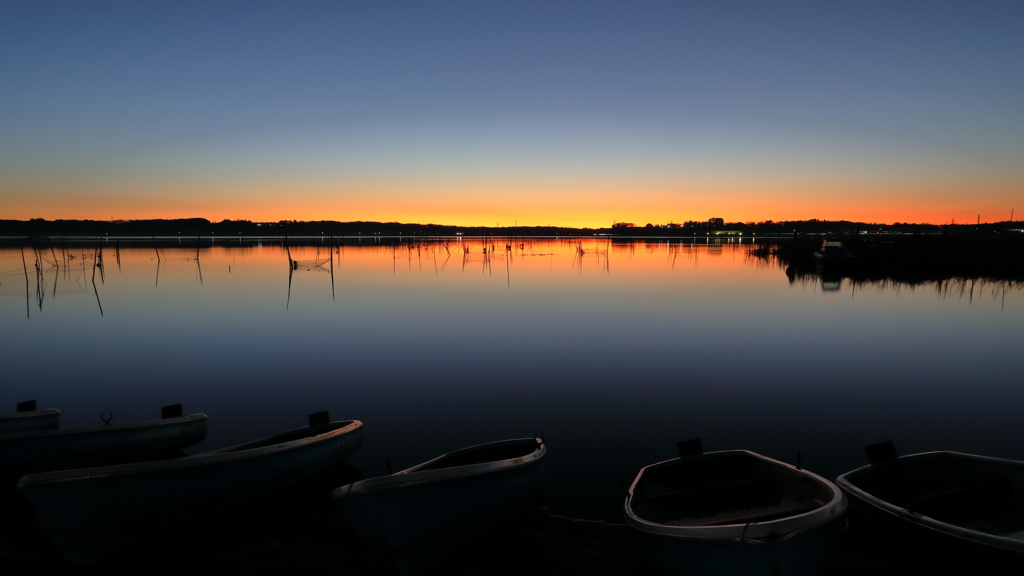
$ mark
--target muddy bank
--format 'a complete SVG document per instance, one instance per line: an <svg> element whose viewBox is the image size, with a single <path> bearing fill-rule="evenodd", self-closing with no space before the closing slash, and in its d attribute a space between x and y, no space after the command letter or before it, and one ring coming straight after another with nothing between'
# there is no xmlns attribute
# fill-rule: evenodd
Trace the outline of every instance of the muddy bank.
<svg viewBox="0 0 1024 576"><path fill-rule="evenodd" d="M341 576L360 576L384 574L373 551L356 540L322 489L312 493L295 493L263 501L245 509L208 519L148 544L115 552L97 567L99 573L116 576L149 572L166 573L259 575L334 574ZM482 538L476 545L437 567L437 574L512 576L543 574L649 575L627 525L571 519L551 514L546 508L535 507L518 521ZM834 576L855 576L927 573L936 576L965 574L965 568L953 566L928 551L907 548L882 538L853 517L844 531L840 552L824 574ZM4 541L0 545L0 564L5 566L4 574L64 574L74 571L53 557L51 551L23 531L8 525L3 530Z"/></svg>

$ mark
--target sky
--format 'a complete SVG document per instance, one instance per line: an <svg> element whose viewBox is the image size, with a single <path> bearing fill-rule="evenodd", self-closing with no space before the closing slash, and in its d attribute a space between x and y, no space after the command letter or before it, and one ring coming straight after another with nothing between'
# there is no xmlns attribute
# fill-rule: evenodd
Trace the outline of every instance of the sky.
<svg viewBox="0 0 1024 576"><path fill-rule="evenodd" d="M723 217L728 221L843 219L876 222L1006 221L1014 210L1024 217L1024 4L1012 1L960 2L759 2L356 2L5 2L0 5L0 219L57 218L122 219L203 217L213 220L369 220L468 225L548 225L606 227L617 221L663 223Z"/></svg>

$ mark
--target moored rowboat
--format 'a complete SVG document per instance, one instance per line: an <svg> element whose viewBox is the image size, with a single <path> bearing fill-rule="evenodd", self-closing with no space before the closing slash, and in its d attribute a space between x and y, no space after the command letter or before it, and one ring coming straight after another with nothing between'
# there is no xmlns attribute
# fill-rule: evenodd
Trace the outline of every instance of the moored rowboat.
<svg viewBox="0 0 1024 576"><path fill-rule="evenodd" d="M628 524L635 529L644 555L655 568L666 574L695 575L767 574L808 575L817 574L830 557L840 528L838 520L845 510L846 500L838 487L817 475L749 451L739 450L702 453L698 440L680 444L681 457L648 466L641 470L631 486L624 504L624 515ZM685 450L684 446L695 446L696 450Z"/></svg>
<svg viewBox="0 0 1024 576"><path fill-rule="evenodd" d="M885 531L928 546L949 558L958 559L988 572L999 571L1018 574L1024 572L1024 484L1024 462L944 451L924 453L898 457L891 441L867 447L871 464L839 476L837 483L850 499L851 509Z"/></svg>
<svg viewBox="0 0 1024 576"><path fill-rule="evenodd" d="M817 261L833 263L849 261L853 259L853 255L845 250L842 242L836 241L824 241L820 249L813 253Z"/></svg>
<svg viewBox="0 0 1024 576"><path fill-rule="evenodd" d="M159 532L186 525L291 487L306 483L336 466L362 444L362 423L357 420L314 424L253 442L178 459L29 475L19 480L17 488L22 515L43 532L65 560L77 564L89 564L98 561L114 548L146 540Z"/></svg>
<svg viewBox="0 0 1024 576"><path fill-rule="evenodd" d="M0 480L10 485L24 474L130 462L156 456L196 444L206 437L206 418L204 414L181 415L180 405L175 405L173 411L163 410L167 417L157 420L113 425L53 430L41 430L4 434L0 434Z"/></svg>
<svg viewBox="0 0 1024 576"><path fill-rule="evenodd" d="M16 412L0 414L0 434L5 434L29 431L57 429L59 424L60 411L55 409L36 410L36 400L17 403Z"/></svg>
<svg viewBox="0 0 1024 576"><path fill-rule="evenodd" d="M483 444L455 451L389 476L367 479L338 488L332 494L332 498L359 537L375 546L389 570L405 575L427 572L447 556L526 511L539 495L544 473L543 462L547 447L540 438L526 438Z"/></svg>

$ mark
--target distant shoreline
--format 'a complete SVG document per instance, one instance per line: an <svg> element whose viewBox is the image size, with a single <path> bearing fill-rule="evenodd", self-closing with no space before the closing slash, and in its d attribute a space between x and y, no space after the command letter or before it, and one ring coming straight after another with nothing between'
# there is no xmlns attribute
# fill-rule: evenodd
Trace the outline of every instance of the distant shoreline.
<svg viewBox="0 0 1024 576"><path fill-rule="evenodd" d="M523 226L497 227L381 222L294 221L256 222L241 220L226 220L215 222L200 218L189 219L108 221L88 220L0 220L0 238L65 237L151 238L155 236L167 238L217 238L258 237L262 238L377 237L516 237L552 238L561 237L680 238L816 237L820 236L857 237L864 235L1024 235L1024 223L1014 221L968 224L925 224L903 223L884 224L844 221L815 220L753 223L729 222L720 219L698 222L634 225L623 223L607 228L578 228L551 226Z"/></svg>

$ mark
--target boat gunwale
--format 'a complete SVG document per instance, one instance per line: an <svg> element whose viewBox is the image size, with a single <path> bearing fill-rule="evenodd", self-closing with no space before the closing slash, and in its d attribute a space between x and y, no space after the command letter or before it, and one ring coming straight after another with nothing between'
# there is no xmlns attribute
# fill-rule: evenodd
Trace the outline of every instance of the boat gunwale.
<svg viewBox="0 0 1024 576"><path fill-rule="evenodd" d="M24 476L17 482L17 488L36 486L83 480L154 472L171 469L190 468L262 456L270 453L296 449L308 444L318 443L359 430L364 426L360 420L344 420L330 423L331 425L345 423L336 429L292 441L256 448L232 451L226 448L168 460L163 460L32 474ZM283 433L272 435L268 439L282 434L295 433L309 427L301 427Z"/></svg>
<svg viewBox="0 0 1024 576"><path fill-rule="evenodd" d="M59 429L41 430L34 430L0 434L0 441L30 438L34 436L39 437L59 437L102 432L106 432L139 428L163 426L171 426L193 422L207 420L207 416L201 412L172 418L134 422L114 425L105 425Z"/></svg>
<svg viewBox="0 0 1024 576"><path fill-rule="evenodd" d="M330 427L327 431L298 438L294 440L274 442L265 446L256 446L252 448L246 448L246 446L255 445L278 438L283 438L310 430L309 426L300 427L268 436L260 439L231 446L208 451L186 457L191 458L202 456L209 457L224 454L234 454L278 447L312 440L320 436L333 435L340 430L345 430L351 426L359 429L363 425L361 421L353 419L333 421L325 425L320 425L321 428Z"/></svg>
<svg viewBox="0 0 1024 576"><path fill-rule="evenodd" d="M628 524L642 533L681 540L706 542L715 541L728 541L759 545L770 545L782 542L795 535L824 525L838 518L846 511L847 503L845 494L836 484L814 473L747 450L726 450L670 459L643 467L639 472L630 486L624 504L624 516ZM705 458L723 458L732 456L739 456L757 459L774 467L788 469L812 480L831 490L833 495L828 502L810 511L761 522L698 526L660 524L640 517L632 509L632 500L639 481L646 472L672 463Z"/></svg>
<svg viewBox="0 0 1024 576"><path fill-rule="evenodd" d="M390 475L376 477L358 481L335 489L331 494L332 499L339 499L382 490L393 489L439 481L463 478L518 468L530 465L542 459L546 454L546 444L541 438L518 438L475 445L450 452ZM518 457L467 465L427 470L420 469L440 460L487 447L497 447L532 441L537 445L533 452Z"/></svg>
<svg viewBox="0 0 1024 576"><path fill-rule="evenodd" d="M44 409L42 410L38 410L22 412L4 413L0 413L0 420L11 420L21 418L28 418L55 415L61 414L60 410L56 409Z"/></svg>
<svg viewBox="0 0 1024 576"><path fill-rule="evenodd" d="M1024 468L1024 461L1014 460L948 451L931 451L902 456L895 459L867 465L854 469L839 476L836 482L851 498L855 498L864 504L885 512L905 522L952 537L1017 553L1024 553L1024 539L1010 538L941 521L933 517L915 512L882 499L854 485L850 479L865 475L870 471L877 471L891 467L894 463L919 461L935 458L953 458L1011 467Z"/></svg>

